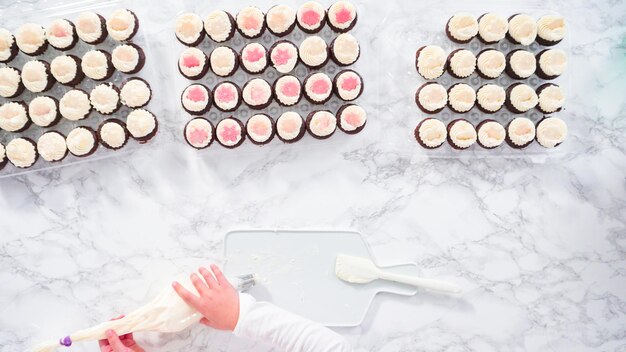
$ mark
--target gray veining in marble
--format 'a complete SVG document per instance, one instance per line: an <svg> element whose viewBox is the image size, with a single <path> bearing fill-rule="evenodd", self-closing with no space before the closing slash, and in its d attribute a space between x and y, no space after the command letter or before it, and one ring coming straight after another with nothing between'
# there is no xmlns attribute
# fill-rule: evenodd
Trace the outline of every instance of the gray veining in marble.
<svg viewBox="0 0 626 352"><path fill-rule="evenodd" d="M379 61L376 52L393 50L404 43L418 49L438 32L430 23L444 23L460 5L453 1L357 1L361 14L357 28L364 54L361 59L363 78L380 81L358 101L370 112L368 126L362 135L321 143L308 142L285 147L199 153L182 143L177 90L172 87L167 59L153 85L160 99L153 108L164 125L154 144L126 155L0 181L0 352L21 351L40 340L58 337L133 309L155 293L159 285L200 264L221 261L223 234L236 227L357 229L364 234L381 263L417 261L423 275L455 280L467 290L460 299L423 292L409 298L379 295L361 327L338 329L358 350L377 351L626 351L626 5L625 1L508 1L510 15L524 8L554 9L567 17L571 34L570 89L566 110L560 114L570 125L567 154L545 163L498 159L427 160L409 136L420 115L411 98L416 85L408 88L395 84L397 75L414 74L414 67ZM150 351L264 351L268 348L199 326L175 335L137 334L137 338ZM154 53L168 59L182 49L170 31L174 14L194 7L196 2L139 0L127 5L137 11L152 38ZM386 28L398 21L412 21L422 35L408 39ZM231 2L213 1L215 7L235 11L248 2L266 10L273 3L267 0ZM479 15L497 2L478 1L469 10ZM96 343L79 345L74 351L97 351Z"/></svg>

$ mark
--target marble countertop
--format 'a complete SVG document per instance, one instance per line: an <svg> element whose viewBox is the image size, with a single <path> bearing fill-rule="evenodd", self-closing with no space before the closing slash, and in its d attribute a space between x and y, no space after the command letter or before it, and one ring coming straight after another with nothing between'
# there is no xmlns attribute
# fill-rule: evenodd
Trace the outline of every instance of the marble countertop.
<svg viewBox="0 0 626 352"><path fill-rule="evenodd" d="M416 49L438 32L430 23L444 23L462 4L452 1L391 1L356 1L360 11L358 30L364 55L364 78L378 74L379 87L373 87L359 100L369 112L368 128L360 135L326 144L308 143L236 153L198 153L182 143L177 92L168 80L172 71L162 62L158 82L151 82L159 99L153 108L164 126L152 145L114 158L0 180L0 352L21 351L41 340L58 337L129 311L154 294L156 286L202 264L222 261L225 232L238 228L351 229L362 231L381 263L416 262L425 276L450 278L463 286L466 293L457 298L421 292L411 297L378 295L362 326L337 330L359 349L373 351L569 351L622 350L626 345L626 89L626 3L622 1L508 1L511 14L527 8L556 10L567 18L571 35L570 94L563 116L571 131L566 154L545 163L533 163L525 159L426 159L415 144L401 143L421 115L412 103L412 93L395 89L392 72L411 72L414 67L379 61L375 56L404 44ZM264 351L268 348L199 326L174 335L137 334L148 351ZM138 0L127 5L139 13L156 54L167 58L181 50L170 31L174 14L193 7L196 2ZM376 33L398 19L413 21L421 35L409 39L396 32L377 37ZM480 15L496 2L478 1L468 10ZM236 12L238 7L220 0L213 6ZM76 351L97 351L96 343L78 345ZM275 3L264 0L246 2L264 9ZM52 1L42 1L37 6L44 10Z"/></svg>

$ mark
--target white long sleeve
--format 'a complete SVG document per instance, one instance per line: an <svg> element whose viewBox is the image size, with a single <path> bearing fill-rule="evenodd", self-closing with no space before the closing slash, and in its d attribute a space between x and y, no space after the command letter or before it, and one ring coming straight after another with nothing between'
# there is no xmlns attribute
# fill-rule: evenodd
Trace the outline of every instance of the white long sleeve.
<svg viewBox="0 0 626 352"><path fill-rule="evenodd" d="M344 338L324 326L284 310L266 302L257 302L252 296L240 292L240 308L239 319L234 331L235 335L266 343L285 352L349 352L353 350Z"/></svg>

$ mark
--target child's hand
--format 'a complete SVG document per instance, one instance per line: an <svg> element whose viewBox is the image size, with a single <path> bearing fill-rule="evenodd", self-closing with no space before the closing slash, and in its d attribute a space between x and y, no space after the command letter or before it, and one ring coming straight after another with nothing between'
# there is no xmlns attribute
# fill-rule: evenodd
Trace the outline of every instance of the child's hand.
<svg viewBox="0 0 626 352"><path fill-rule="evenodd" d="M200 295L199 297L187 290L177 282L172 283L173 288L184 301L203 315L200 323L219 330L234 330L239 318L239 297L238 293L232 285L228 282L219 268L215 265L211 265L212 274L208 269L202 267L198 270L203 279L194 272L191 276L191 281Z"/></svg>
<svg viewBox="0 0 626 352"><path fill-rule="evenodd" d="M136 343L133 337L132 333L124 335L118 337L114 330L107 330L106 335L107 339L99 340L100 352L145 352L145 350ZM123 315L117 318L111 320L121 319Z"/></svg>

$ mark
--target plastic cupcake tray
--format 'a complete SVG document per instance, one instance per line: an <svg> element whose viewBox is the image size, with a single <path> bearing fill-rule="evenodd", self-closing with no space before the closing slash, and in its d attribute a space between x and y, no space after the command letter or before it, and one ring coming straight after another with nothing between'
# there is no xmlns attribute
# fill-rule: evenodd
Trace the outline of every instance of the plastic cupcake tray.
<svg viewBox="0 0 626 352"><path fill-rule="evenodd" d="M54 6L46 6L45 11L35 7L32 3L24 1L13 2L5 8L0 8L1 27L6 28L13 32L22 24L31 22L40 24L45 27L53 20L63 18L74 21L80 12L91 11L101 14L105 18L116 9L129 7L122 0L105 1L101 0L89 0L81 1L61 0ZM116 117L125 122L127 114L133 109L123 106L115 113L105 117L94 110L85 120L73 121L62 118L58 124L50 127L40 127L33 124L24 132L14 133L0 130L0 143L6 146L9 141L18 137L26 137L36 141L40 135L47 131L54 130L66 135L74 128L80 126L88 126L96 131L103 120ZM133 37L131 41L142 48L146 57L146 63L140 72L136 74L127 74L116 71L113 76L105 81L95 81L86 77L76 88L81 89L89 93L93 87L101 83L108 82L113 83L119 88L124 81L131 77L140 77L144 79L151 85L152 93L152 101L144 108L151 111L157 94L152 83L157 81L154 77L154 66L155 60L141 22L141 14L137 14L139 21L138 33ZM57 168L84 162L89 162L134 151L142 147L138 142L131 138L121 150L110 150L100 145L94 154L80 158L69 154L60 162L47 162L40 157L32 167L24 169L16 168L9 162L0 172L0 178L19 175L41 170ZM52 89L43 93L33 93L26 90L16 98L0 98L0 104L10 101L23 101L27 104L38 95L48 95L60 100L64 93L73 88L56 83ZM86 52L96 48L105 50L110 53L120 43L108 36L103 43L96 45L90 45L79 40L76 46L65 53L81 57ZM8 65L19 69L29 60L40 59L51 62L53 58L64 53L49 46L45 53L36 57L30 57L20 52ZM152 111L158 119L162 118L157 111ZM135 11L131 6L130 10Z"/></svg>
<svg viewBox="0 0 626 352"><path fill-rule="evenodd" d="M492 3L483 7L465 7L460 3L456 5L436 8L432 7L425 13L404 16L393 20L387 18L381 26L376 45L380 46L386 43L398 46L390 50L378 50L381 62L394 62L400 69L390 68L389 82L381 82L380 92L386 91L403 99L403 103L390 105L391 114L384 114L392 117L394 121L385 121L391 125L381 138L397 143L399 148L419 157L436 158L525 158L535 162L543 162L554 157L561 157L571 149L573 126L568 111L571 101L570 77L575 69L570 65L565 73L556 79L548 81L540 79L535 75L523 80L514 80L504 73L497 79L489 80L479 77L475 71L469 78L458 79L445 72L439 79L427 81L417 73L415 66L415 53L421 47L427 45L436 45L442 47L447 54L456 49L468 49L476 55L485 48L494 48L506 54L516 49L525 49L535 54L547 48L563 49L571 59L570 32L558 45L547 47L534 43L527 47L510 43L506 38L495 44L487 45L474 38L470 43L460 44L452 42L445 33L445 27L450 17L459 12L469 12L477 17L488 12L498 13L507 18L518 13L527 14L538 20L543 15L559 13L546 9L512 8L504 4ZM523 114L515 114L508 111L505 106L496 114L487 114L480 111L476 106L467 113L461 114L453 112L446 106L443 111L436 114L427 114L421 111L415 102L415 94L418 88L427 82L437 82L447 89L457 83L467 83L476 90L484 84L491 83L505 87L517 82L525 83L534 89L545 83L553 83L562 87L567 95L563 110L546 116L554 116L563 119L568 125L569 133L567 138L560 146L550 149L544 148L535 141L529 146L523 149L514 149L504 143L497 148L488 150L481 147L476 143L466 150L456 150L447 143L434 150L423 148L414 138L414 128L425 118L432 117L440 120L446 125L452 120L462 118L466 119L476 126L485 119L493 119L505 126L516 117L528 117L535 123L543 118L544 114L535 109ZM387 40L394 37L402 38L394 41Z"/></svg>
<svg viewBox="0 0 626 352"><path fill-rule="evenodd" d="M369 39L365 34L372 28L362 28L368 24L359 20L350 32L360 44L360 58L350 66L339 66L331 60L320 69L309 69L300 62L289 74L296 76L302 83L309 74L316 72L326 73L332 80L339 71L348 69L356 71L362 77L364 90L362 95L354 101L345 102L335 95L325 104L312 104L303 97L296 105L285 107L278 104L275 99L267 108L259 110L250 109L243 101L238 109L232 112L221 112L213 105L209 112L199 116L206 118L215 126L221 119L231 116L236 118L245 124L248 118L256 114L265 113L275 120L283 113L289 111L298 112L305 120L310 112L317 110L328 110L335 114L343 104L355 104L364 108L368 115L368 122L363 131L356 135L349 135L337 129L331 137L325 140L316 140L307 132L302 139L292 144L285 144L276 137L266 145L261 146L255 145L246 138L242 145L234 149L223 148L216 140L209 148L196 151L198 155L208 155L215 156L217 152L221 157L236 156L242 152L247 153L260 149L287 148L304 145L308 148L326 148L337 143L345 143L347 139L357 138L371 129L372 112L367 108L371 106L368 96L376 98L373 94L375 83L371 75L365 72L365 67L370 68L366 63L375 60L368 51L369 45L362 45ZM259 7L265 14L273 5L286 4L297 10L299 4L278 0L268 6L262 6L250 1L246 3L230 3L226 6L212 5L208 2L195 2L186 6L184 11L178 13L162 34L176 42L170 58L170 74L175 77L176 95L172 100L177 102L176 110L180 120L179 132L180 142L188 146L183 137L184 125L194 117L184 110L179 99L184 89L192 83L200 83L212 89L220 82L227 81L233 82L242 89L245 83L254 78L262 78L272 85L274 81L283 75L270 65L262 74L248 74L240 66L234 75L227 77L216 76L211 70L202 78L197 80L188 80L178 70L178 57L187 47L176 40L174 32L175 20L180 14L190 12L197 14L204 20L205 16L213 10L225 10L235 17L240 9L248 5ZM310 34L305 33L296 26L291 33L283 37L278 37L266 30L261 37L254 39L246 39L237 31L231 40L217 44L207 37L196 47L209 56L212 50L219 46L227 46L239 53L246 44L255 42L264 45L268 51L275 42L284 40L292 42L297 46L307 37L317 35L324 39L328 46L338 34L333 32L327 23L318 33ZM359 19L364 18L365 6L354 0ZM326 8L336 1L326 1L321 3ZM367 98L368 104L364 105Z"/></svg>

